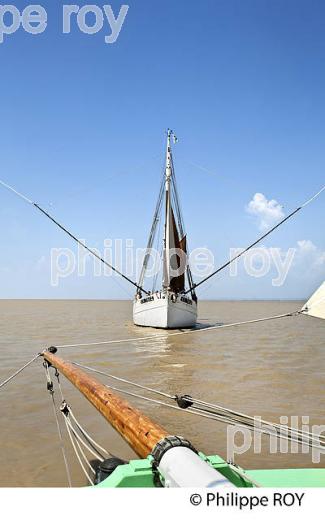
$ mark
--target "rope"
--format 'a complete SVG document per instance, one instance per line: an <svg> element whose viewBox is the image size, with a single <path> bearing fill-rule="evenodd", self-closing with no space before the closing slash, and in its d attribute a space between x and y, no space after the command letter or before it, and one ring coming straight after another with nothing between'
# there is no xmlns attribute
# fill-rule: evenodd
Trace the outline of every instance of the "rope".
<svg viewBox="0 0 325 520"><path fill-rule="evenodd" d="M190 403L194 403L192 404L202 406L197 409L203 409L202 405L209 408L227 412L232 415L240 417L247 419L254 419L253 417L233 410L228 408L223 407L219 405L210 403L190 397L184 396L182 399ZM278 425L275 423L269 422L261 419L260 422L267 425L280 427L283 425ZM306 433L293 428L288 428L292 431L301 433L303 436ZM325 436L319 436L316 438L323 438L325 441ZM307 435L315 435L311 433Z"/></svg>
<svg viewBox="0 0 325 520"><path fill-rule="evenodd" d="M163 171L160 188L152 223L147 245L143 262L139 279L138 286L143 286L144 279L150 258L150 254L155 237L158 223L160 224L160 216L165 184L165 175Z"/></svg>
<svg viewBox="0 0 325 520"><path fill-rule="evenodd" d="M57 369L55 369L55 376L57 380L62 401L60 408L71 444L81 468L89 483L93 486L94 484L88 473L84 463L86 464L94 475L96 473L94 469L91 465L82 447L83 446L99 461L103 463L104 459L99 452L99 450L109 455L109 454L105 449L95 442L77 420L72 412L71 407L65 402L60 380L60 375ZM46 371L47 387L52 399L53 408L57 426L62 451L68 477L69 486L71 487L71 480L69 468L64 446L62 433L57 413L53 385L49 370L49 365L45 360L44 365ZM71 417L80 432L88 442L86 443L76 430L71 421Z"/></svg>
<svg viewBox="0 0 325 520"><path fill-rule="evenodd" d="M325 190L325 185L320 190L309 199L297 208L284 218L277 224L242 251L213 272L202 280L196 284L194 284L194 289L195 289L220 272L226 268L236 260L238 259L247 252L278 228L287 221L291 218L302 209L309 204L314 200ZM184 294L187 294L191 290L187 290Z"/></svg>
<svg viewBox="0 0 325 520"><path fill-rule="evenodd" d="M105 449L95 442L81 425L77 420L74 415L71 408L67 403L65 400L62 390L59 371L55 368L55 375L57 379L60 392L62 401L61 407L60 409L65 417L64 411L67 411L72 418L80 432L87 440L92 447L92 448L96 450L98 449L105 453L105 455L109 455L109 454ZM98 451L98 455L101 456L101 455Z"/></svg>
<svg viewBox="0 0 325 520"><path fill-rule="evenodd" d="M36 203L32 201L9 185L0 180L0 184L15 194L26 202L32 205L64 232L71 238L80 246L82 247L95 257L102 263L118 274L123 278L133 285L138 289L143 291L146 295L148 292L141 287L135 282L121 272L115 267L109 263L93 250L80 240L74 235L66 228L56 220L47 212L40 206Z"/></svg>
<svg viewBox="0 0 325 520"><path fill-rule="evenodd" d="M314 200L325 190L325 186L323 186L319 191L303 204L302 205L301 207L305 207L306 206Z"/></svg>
<svg viewBox="0 0 325 520"><path fill-rule="evenodd" d="M26 368L34 362L37 358L41 356L41 353L38 353L37 355L32 358L32 359L19 369L13 374L0 384L0 389L1 389L18 375Z"/></svg>
<svg viewBox="0 0 325 520"><path fill-rule="evenodd" d="M74 365L89 371L92 372L108 377L121 382L129 384L138 388L143 389L164 397L174 399L175 396L172 396L163 392L153 389L125 379L106 373L90 367L86 366L83 365L76 362L72 362L70 363Z"/></svg>
<svg viewBox="0 0 325 520"><path fill-rule="evenodd" d="M75 429L72 424L71 421L70 422L67 416L66 418L68 422L69 426L74 434L84 447L97 459L101 462L105 461L104 460L104 458L99 455L89 446L85 443L85 442L80 436Z"/></svg>
<svg viewBox="0 0 325 520"><path fill-rule="evenodd" d="M87 479L92 486L95 485L89 476L87 471L81 459L78 451L75 445L75 443L69 427L68 426L66 419L65 418L65 422L68 434L73 448L80 465Z"/></svg>
<svg viewBox="0 0 325 520"><path fill-rule="evenodd" d="M162 219L160 214L159 219L158 228L156 242L156 251L158 251L160 255L160 258L162 258L164 245L163 242L161 235L162 223ZM158 277L160 273L158 269L156 269L156 271L153 277L152 286L152 293L154 293L156 289Z"/></svg>
<svg viewBox="0 0 325 520"><path fill-rule="evenodd" d="M246 474L240 467L233 462L231 461L227 461L228 465L231 466L232 471L233 471L239 475L242 479L251 483L255 487L262 487L260 483L259 483L254 479Z"/></svg>
<svg viewBox="0 0 325 520"><path fill-rule="evenodd" d="M69 407L69 413L72 418L80 431L92 446L94 448L96 448L101 451L106 455L113 455L110 453L104 448L96 442L80 424L75 417L72 411L70 405Z"/></svg>
<svg viewBox="0 0 325 520"><path fill-rule="evenodd" d="M14 188L10 186L4 182L0 180L0 184L12 192L25 201L30 204L33 204L33 201L32 201L22 194L14 189Z"/></svg>
<svg viewBox="0 0 325 520"><path fill-rule="evenodd" d="M246 421L245 424L248 422L253 423L253 426L257 426L256 425L255 417L249 416L226 408L190 398L184 397L183 399L193 404L193 408L209 413L218 415L221 414L227 416L236 420L237 417ZM325 442L325 436L321 435L317 436L311 432L307 432L286 426L285 427L286 431L294 435L298 435L301 437L305 437L308 439L313 438L313 440L317 440L321 439ZM259 419L259 423L268 427L272 427L278 429L284 428L284 425L279 424ZM199 406L194 403L204 403L208 408L220 410L218 413L210 411L205 407Z"/></svg>
<svg viewBox="0 0 325 520"><path fill-rule="evenodd" d="M325 302L325 296L316 301L311 304L307 305L307 302L306 304L301 311L302 314L308 314L310 310L311 310L316 306L320 305L321 303Z"/></svg>
<svg viewBox="0 0 325 520"><path fill-rule="evenodd" d="M254 417L223 407L219 405L210 403L190 397L185 396L181 398L194 406L194 408L211 414L216 410L224 412L231 416L239 417L250 420L255 420ZM72 361L72 364L81 368L113 379L145 390L152 393L174 400L178 397L136 383L107 373ZM311 433L307 434L303 431L288 427L286 428L292 432L298 433L304 436L312 436L315 435ZM260 419L260 423L269 426L281 428L281 425ZM325 436L315 436L317 439L321 438L325 440ZM205 409L210 408L211 410Z"/></svg>
<svg viewBox="0 0 325 520"><path fill-rule="evenodd" d="M59 372L55 367L55 376L57 379L59 389L62 402L62 404L65 400L62 389L60 380L60 376Z"/></svg>
<svg viewBox="0 0 325 520"><path fill-rule="evenodd" d="M74 440L81 455L87 465L93 474L95 475L96 473L94 469L91 465L86 455L82 449L77 437L75 436L74 432L70 432L73 434L74 438ZM69 422L70 421L66 420L66 426L69 427Z"/></svg>
<svg viewBox="0 0 325 520"><path fill-rule="evenodd" d="M325 453L325 445L319 443L315 443L311 435L310 441L308 438L308 434L303 432L301 437L295 437L286 433L288 428L283 425L276 425L274 422L273 427L277 430L274 432L262 427L259 427L249 422L239 421L229 417L222 415L213 414L212 412L196 411L198 410L178 408L178 406L169 404L159 400L153 399L108 385L106 387L115 391L156 404L158 404L173 409L202 417L224 423L238 426L239 425L250 430L255 432L257 431L263 434L276 437L278 438L292 441L301 445L307 445L308 447L317 448L320 452ZM306 440L302 437L306 434ZM254 417L251 417L252 421L254 421Z"/></svg>
<svg viewBox="0 0 325 520"><path fill-rule="evenodd" d="M91 486L95 485L81 459L82 458L92 473L95 475L96 473L88 459L83 449L83 447L87 450L94 456L96 460L102 462L105 460L94 446L95 445L104 452L109 455L109 453L92 439L88 433L86 432L75 418L71 410L71 407L63 400L60 410L62 413L71 444L81 468ZM86 439L88 444L83 440L74 427L72 423L71 418L75 423L77 427Z"/></svg>
<svg viewBox="0 0 325 520"><path fill-rule="evenodd" d="M69 405L64 400L60 409L64 417L65 423L72 446L82 470L90 484L94 486L94 483L90 477L80 457L80 454L86 464L94 475L97 474L90 463L82 447L86 448L98 461L103 462L104 459L98 450L102 450L106 455L111 455L110 453L92 439L92 438L80 424L75 417ZM74 421L77 427L88 443L88 444L84 441L73 426L71 419Z"/></svg>
<svg viewBox="0 0 325 520"><path fill-rule="evenodd" d="M63 458L69 487L72 487L71 475L65 449L62 433L57 413L52 381L49 372L48 363L44 361L44 366L46 371L47 387L51 398L53 409L55 419L61 448Z"/></svg>
<svg viewBox="0 0 325 520"><path fill-rule="evenodd" d="M110 386L106 385L107 387L130 396L142 399L152 403L161 405L178 410L182 409L187 412L207 418L236 425L239 424L252 430L256 429L262 433L271 435L268 428L274 428L276 431L276 435L282 438L290 439L301 444L306 444L315 447L315 443L321 440L325 443L325 436L317 436L311 432L308 433L300 430L279 424L259 419L260 427L256 426L256 418L215 404L210 403L187 396L182 397L181 399L188 402L192 406L191 410L178 407L164 402ZM119 381L134 386L175 401L179 398L165 393L133 382L95 369L75 362L71 363L84 369ZM285 428L286 434L282 433Z"/></svg>
<svg viewBox="0 0 325 520"><path fill-rule="evenodd" d="M128 338L113 340L98 342L87 343L71 344L59 345L55 345L55 348L61 348L59 349L78 347L99 346L104 345L125 343L141 341L146 341L154 339L165 339L176 336L188 334L192 334L201 332L205 332L213 330L218 330L242 325L258 323L266 321L274 320L287 317L291 317L300 315L303 311L294 311L294 312L271 316L271 317L262 318L240 322L236 322L228 324L206 327L198 329L191 329L184 331L184 330L167 334L156 334L142 337Z"/></svg>

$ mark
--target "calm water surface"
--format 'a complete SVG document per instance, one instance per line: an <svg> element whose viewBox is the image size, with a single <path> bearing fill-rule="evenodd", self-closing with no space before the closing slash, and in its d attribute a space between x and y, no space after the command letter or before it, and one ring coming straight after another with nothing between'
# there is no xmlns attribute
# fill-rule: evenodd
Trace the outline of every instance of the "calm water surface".
<svg viewBox="0 0 325 520"><path fill-rule="evenodd" d="M62 357L92 366L171 394L184 393L237 410L278 422L281 415L309 416L312 424L325 424L324 370L325 324L320 320L302 316L223 330L205 332L173 337L166 331L163 338L97 347L67 349L61 352ZM134 327L131 319L131 303L122 301L12 301L0 300L0 382L42 349L51 345L139 337L153 334L153 330ZM66 486L66 479L53 416L41 361L37 361L14 381L0 392L0 486ZM185 435L199 449L208 454L216 453L226 458L226 425L165 408L137 399L129 398L134 404L172 433ZM301 307L303 302L206 302L200 302L199 320L201 324L229 323L293 311ZM66 398L80 421L96 439L110 451L123 458L135 458L134 453L68 381L62 381ZM306 454L269 454L268 442L265 438L261 455L249 452L236 458L236 462L247 468L278 467L313 467L311 456ZM85 480L73 455L69 450L74 486L85 486ZM325 466L324 456L319 465Z"/></svg>

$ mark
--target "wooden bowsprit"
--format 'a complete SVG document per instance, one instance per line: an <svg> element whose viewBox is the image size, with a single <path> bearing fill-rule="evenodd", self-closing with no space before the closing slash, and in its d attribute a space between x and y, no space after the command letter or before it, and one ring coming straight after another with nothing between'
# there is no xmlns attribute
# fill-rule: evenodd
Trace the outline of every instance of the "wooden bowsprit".
<svg viewBox="0 0 325 520"><path fill-rule="evenodd" d="M63 360L55 355L53 346L50 350L42 353L44 360L50 365L54 367L70 381L95 407L108 421L140 457L146 458L151 454L152 474L162 477L165 487L218 487L222 485L233 486L231 482L204 460L200 457L198 453L189 442L181 437L169 435L163 428L152 421L138 410L130 405L127 401L114 394L111 390L70 363Z"/></svg>
<svg viewBox="0 0 325 520"><path fill-rule="evenodd" d="M68 379L90 402L126 441L139 456L145 458L150 454L158 442L168 436L168 432L156 424L138 410L130 405L127 401L119 397L111 391L104 385L63 359L48 351L43 352L44 359Z"/></svg>

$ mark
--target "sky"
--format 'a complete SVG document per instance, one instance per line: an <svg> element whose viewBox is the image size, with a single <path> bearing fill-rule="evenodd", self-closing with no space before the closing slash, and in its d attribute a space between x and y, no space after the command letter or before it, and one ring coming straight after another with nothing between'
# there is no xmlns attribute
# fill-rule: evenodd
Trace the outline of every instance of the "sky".
<svg viewBox="0 0 325 520"><path fill-rule="evenodd" d="M230 257L230 249L246 247L285 215L309 198L325 184L325 3L319 0L156 0L128 0L129 9L115 44L107 44L104 37L111 33L106 17L102 31L91 35L80 32L75 14L71 19L71 33L62 34L63 2L42 1L48 17L46 30L41 34L29 34L22 28L5 37L0 46L0 178L41 205L89 245L103 252L105 239L120 240L125 252L127 239L135 249L144 247L147 241L164 161L166 129L172 128L180 140L174 148L174 161L190 249L208 248L216 268ZM115 276L99 276L89 258L86 264L84 277L75 271L53 283L57 250L69 250L69 259L78 252L74 243L34 208L0 187L0 298L125 299L133 296L134 288ZM264 241L260 252L209 281L198 290L199 299L304 299L325 279L325 192ZM110 3L116 18L122 3L115 1ZM11 2L22 12L29 2ZM58 267L64 272L63 254ZM89 16L86 23L94 23L94 17ZM89 3L78 1L80 7Z"/></svg>

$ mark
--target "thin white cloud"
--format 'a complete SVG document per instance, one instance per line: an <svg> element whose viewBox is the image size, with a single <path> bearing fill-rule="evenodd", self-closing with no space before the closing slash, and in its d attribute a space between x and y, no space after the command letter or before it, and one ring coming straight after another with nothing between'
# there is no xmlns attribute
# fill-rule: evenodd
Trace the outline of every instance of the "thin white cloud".
<svg viewBox="0 0 325 520"><path fill-rule="evenodd" d="M262 231L265 231L271 227L284 218L284 214L282 206L274 199L268 200L263 193L256 193L253 198L246 207L246 212L256 217L259 229Z"/></svg>
<svg viewBox="0 0 325 520"><path fill-rule="evenodd" d="M245 273L251 276L259 279L271 275L273 287L280 287L284 285L288 279L303 284L308 280L324 280L325 270L325 251L321 248L317 246L310 240L298 240L294 247L286 249L262 246L253 248L243 257L243 261L238 264L237 261L232 265L230 272L230 276L234 276L241 275ZM233 257L234 249L229 256ZM238 272L238 265L240 265L240 272ZM239 249L237 252L243 249Z"/></svg>
<svg viewBox="0 0 325 520"><path fill-rule="evenodd" d="M305 264L306 268L311 269L323 266L325 266L325 251L323 251L318 247L310 240L299 240L297 244L298 261Z"/></svg>
<svg viewBox="0 0 325 520"><path fill-rule="evenodd" d="M292 269L297 272L301 269L305 272L309 272L310 274L319 273L319 268L325 265L325 252L321 248L317 246L309 239L302 240L299 240L294 247L289 248L285 250L281 248L266 247L263 245L254 250L265 252L265 254L269 254L271 259L275 260L275 256L279 258L279 261L285 261L288 254L292 250L292 260L290 269ZM255 260L253 256L253 264L258 267L259 262L261 261L257 256Z"/></svg>

